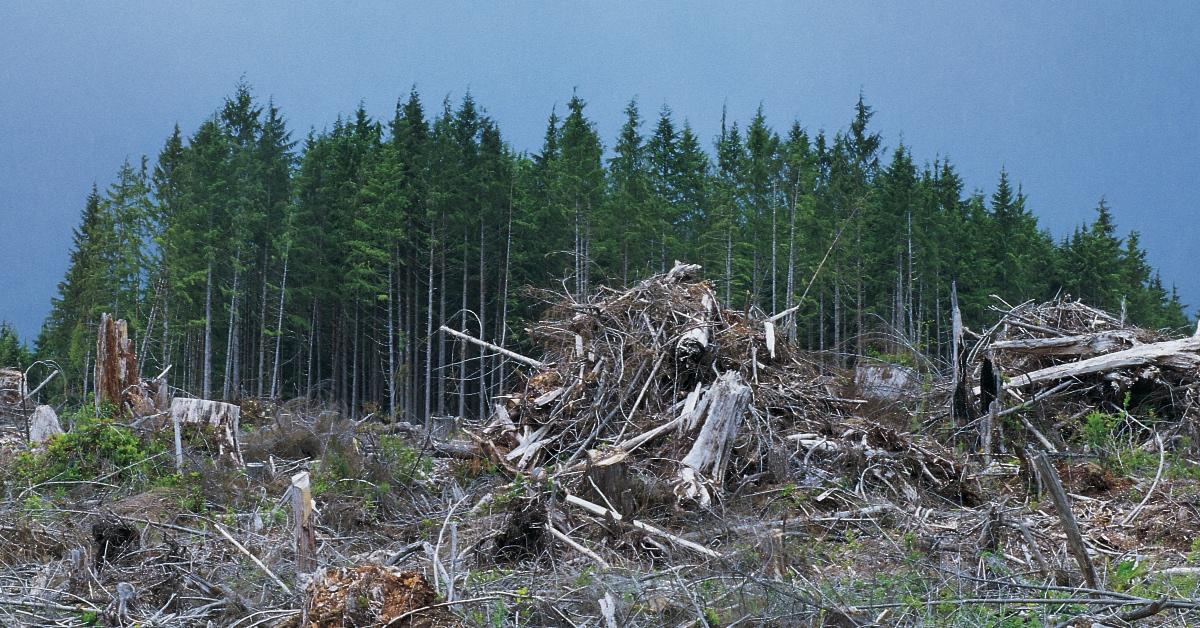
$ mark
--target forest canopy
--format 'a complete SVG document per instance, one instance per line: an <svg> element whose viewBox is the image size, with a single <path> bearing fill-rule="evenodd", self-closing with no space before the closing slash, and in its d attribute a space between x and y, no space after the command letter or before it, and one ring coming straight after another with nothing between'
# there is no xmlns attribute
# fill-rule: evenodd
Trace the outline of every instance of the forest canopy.
<svg viewBox="0 0 1200 628"><path fill-rule="evenodd" d="M325 130L294 138L278 105L258 99L241 83L213 115L188 133L177 126L155 158L123 163L109 188L91 190L76 228L69 266L36 345L36 355L74 373L63 394L85 397L100 313L128 319L146 373L172 365L172 383L204 398L305 397L341 404L354 416L373 411L408 417L452 414L477 417L513 372L504 360L436 332L441 323L501 345L519 348L529 341L526 327L554 291L584 296L602 285L620 287L671 267L674 259L698 263L728 305L774 313L801 304L782 331L801 346L840 356L922 353L943 359L949 352L949 297L954 283L967 326L982 326L995 295L1010 304L1067 294L1151 328L1179 328L1189 324L1182 303L1149 264L1136 232L1120 235L1111 208L1100 198L1092 221L1058 242L1039 225L1020 186L1002 169L992 192L968 192L949 158L919 161L904 143L889 150L871 126L872 110L860 96L846 128L830 134L794 122L776 129L760 110L745 124L723 118L717 138L702 138L666 107L649 117L631 100L617 137L601 139L580 95L572 95L564 111L551 110L540 151L517 152L505 140L498 124L470 94L428 112L416 89L398 101L391 120L373 120L362 107ZM10 328L0 328L0 358L28 362Z"/></svg>

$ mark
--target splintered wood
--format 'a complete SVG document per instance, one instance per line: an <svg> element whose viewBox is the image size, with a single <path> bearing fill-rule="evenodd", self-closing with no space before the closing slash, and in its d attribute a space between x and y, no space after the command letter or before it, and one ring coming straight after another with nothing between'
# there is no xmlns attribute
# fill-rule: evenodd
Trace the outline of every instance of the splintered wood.
<svg viewBox="0 0 1200 628"><path fill-rule="evenodd" d="M730 371L721 375L700 400L692 412L693 422L703 420L703 425L690 450L681 462L676 491L680 497L698 500L702 506L708 506L711 500L713 483L720 485L724 477L731 447L737 435L739 427L750 401L751 390L736 371Z"/></svg>
<svg viewBox="0 0 1200 628"><path fill-rule="evenodd" d="M150 380L144 380L140 376L135 344L130 336L127 322L123 319L115 320L107 312L101 316L97 334L96 359L94 370L96 412L100 414L103 404L109 404L122 414L131 413L138 419L162 414L168 409L170 402L170 392L165 379L167 371Z"/></svg>

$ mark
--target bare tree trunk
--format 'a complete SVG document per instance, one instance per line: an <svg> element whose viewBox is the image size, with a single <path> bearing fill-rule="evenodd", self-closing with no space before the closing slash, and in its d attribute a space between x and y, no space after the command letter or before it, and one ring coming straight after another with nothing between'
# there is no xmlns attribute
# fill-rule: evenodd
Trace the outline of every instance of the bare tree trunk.
<svg viewBox="0 0 1200 628"><path fill-rule="evenodd" d="M212 291L213 267L211 259L208 264L207 272L205 306L205 317L203 363L201 392L201 396L206 399L211 396L211 366L212 344L211 340L212 302Z"/></svg>
<svg viewBox="0 0 1200 628"><path fill-rule="evenodd" d="M468 355L466 343L460 343L459 364L459 399L458 416L461 418L465 417L467 392L467 365ZM466 335L468 322L467 315L467 278L466 274L467 260L467 236L464 232L464 237L461 282L461 300L460 315L462 317L461 330Z"/></svg>
<svg viewBox="0 0 1200 628"><path fill-rule="evenodd" d="M240 248L235 256L233 284L230 299L228 328L222 398L226 400L230 398L230 388L233 354L236 349L234 338L240 271Z"/></svg>
<svg viewBox="0 0 1200 628"><path fill-rule="evenodd" d="M395 357L395 335L393 309L395 305L394 288L394 257L388 268L387 337L388 364L387 375L388 405L389 415L395 419L396 413L396 380Z"/></svg>
<svg viewBox="0 0 1200 628"><path fill-rule="evenodd" d="M727 306L732 307L731 294L732 268L732 226L726 229L726 248L725 271L725 290L724 301Z"/></svg>
<svg viewBox="0 0 1200 628"><path fill-rule="evenodd" d="M786 284L786 309L792 309L795 287L795 242L796 208L798 191L794 191L790 208L789 229L788 264ZM796 315L792 314L787 320L788 330L788 337L791 342L795 343L797 339L797 332Z"/></svg>
<svg viewBox="0 0 1200 628"><path fill-rule="evenodd" d="M359 408L359 383L359 314L360 306L356 300L354 314L352 349L352 362L351 369L352 375L350 397L350 409L349 414L352 419L357 419Z"/></svg>
<svg viewBox="0 0 1200 628"><path fill-rule="evenodd" d="M478 313L480 332L480 339L485 339L486 331L486 290L484 221L481 215L480 220L479 243L479 309ZM488 358L483 347L479 348L479 410L478 417L482 422L488 417L488 385L487 370Z"/></svg>
<svg viewBox="0 0 1200 628"><path fill-rule="evenodd" d="M432 374L431 370L433 323L433 313L434 279L433 274L434 252L433 238L431 233L429 256L426 324L425 371L424 424L427 431L432 429L431 402Z"/></svg>
<svg viewBox="0 0 1200 628"><path fill-rule="evenodd" d="M310 317L310 322L306 379L306 398L310 399L313 397L314 375L315 362L316 340L318 332L317 323L317 301L313 300L312 313Z"/></svg>
<svg viewBox="0 0 1200 628"><path fill-rule="evenodd" d="M287 248L285 248L284 257L284 261L277 314L277 319L275 343L270 392L271 399L277 398L279 391L278 383L280 371L280 354L282 338L282 323L286 293L289 261L289 257Z"/></svg>
<svg viewBox="0 0 1200 628"><path fill-rule="evenodd" d="M437 368L437 415L445 415L446 385L446 354L447 348L445 338L439 335L438 341ZM438 320L444 323L446 319L446 310L447 292L446 283L448 271L446 248L443 244L440 253L440 263L441 269L440 274L439 313Z"/></svg>
<svg viewBox="0 0 1200 628"><path fill-rule="evenodd" d="M256 395L260 400L263 396L265 385L265 367L267 316L267 286L266 257L264 254L263 266L261 273L262 280L261 285L260 308L259 328L257 352L258 354Z"/></svg>
<svg viewBox="0 0 1200 628"><path fill-rule="evenodd" d="M772 244L770 262L771 266L771 312L778 312L777 285L777 232L776 183L773 182L772 187L771 207L772 217L772 227L771 242Z"/></svg>
<svg viewBox="0 0 1200 628"><path fill-rule="evenodd" d="M512 194L510 185L510 194L507 227L504 270L501 293L501 312L498 337L500 346L505 346L507 337L508 295L510 275L512 239ZM505 367L508 359L502 355L499 359L499 370L496 384L498 392L503 390L506 378Z"/></svg>

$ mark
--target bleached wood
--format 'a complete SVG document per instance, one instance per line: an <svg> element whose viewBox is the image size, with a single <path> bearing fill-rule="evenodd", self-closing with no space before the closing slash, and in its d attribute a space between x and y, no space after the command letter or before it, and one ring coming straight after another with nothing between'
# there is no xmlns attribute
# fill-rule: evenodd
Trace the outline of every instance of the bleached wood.
<svg viewBox="0 0 1200 628"><path fill-rule="evenodd" d="M504 348L482 340L443 325L438 328L442 333L447 333L455 337L478 345L522 363L537 368L544 368L548 365L542 362L516 353Z"/></svg>
<svg viewBox="0 0 1200 628"><path fill-rule="evenodd" d="M711 502L711 493L705 485L710 481L720 485L728 459L728 455L750 401L751 391L737 371L728 371L720 376L703 397L692 416L704 415L703 425L691 449L681 462L681 466L677 478L676 494L682 498L697 499L703 507Z"/></svg>
<svg viewBox="0 0 1200 628"><path fill-rule="evenodd" d="M1183 369L1192 369L1200 367L1200 337L1193 336L1188 338L1140 345L1124 350L1088 358L1080 361L1057 365L1014 376L1004 385L1005 389L1022 388L1033 384L1148 365L1155 365Z"/></svg>
<svg viewBox="0 0 1200 628"><path fill-rule="evenodd" d="M1095 589L1099 584L1099 577L1089 556L1080 530L1071 509L1071 504L1056 471L1044 452L1037 454L1034 458L1042 482L1053 502L1067 537L1068 548L1081 569L1088 587Z"/></svg>
<svg viewBox="0 0 1200 628"><path fill-rule="evenodd" d="M1138 343L1135 334L1125 330L1048 338L1031 338L996 341L989 346L993 350L1014 353L1037 355L1070 355L1089 356L1111 352Z"/></svg>
<svg viewBox="0 0 1200 628"><path fill-rule="evenodd" d="M236 464L241 465L242 461L237 435L240 418L240 407L232 404L202 399L186 398L176 398L171 401L170 416L172 421L177 421L181 424L205 424L217 428L223 435L223 442L219 443L219 451L223 456L225 447L229 447L229 453Z"/></svg>

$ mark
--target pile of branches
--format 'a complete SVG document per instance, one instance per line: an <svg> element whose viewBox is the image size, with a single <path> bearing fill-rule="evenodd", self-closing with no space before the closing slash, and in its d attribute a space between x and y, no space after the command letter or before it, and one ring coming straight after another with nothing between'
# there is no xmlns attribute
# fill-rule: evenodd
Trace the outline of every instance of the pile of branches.
<svg viewBox="0 0 1200 628"><path fill-rule="evenodd" d="M728 494L749 486L805 480L834 483L850 477L865 492L864 483L887 492L887 498L919 503L928 494L969 504L977 498L963 466L937 441L907 434L858 415L867 402L848 397L851 384L843 372L777 338L770 317L755 309L736 311L721 304L697 265L677 263L669 272L649 278L624 291L605 289L584 300L564 296L529 333L542 351L537 359L505 353L535 368L519 389L498 399L492 419L472 435L478 450L515 476L551 478L585 508L608 517L653 510L677 512L691 505L710 510Z"/></svg>

